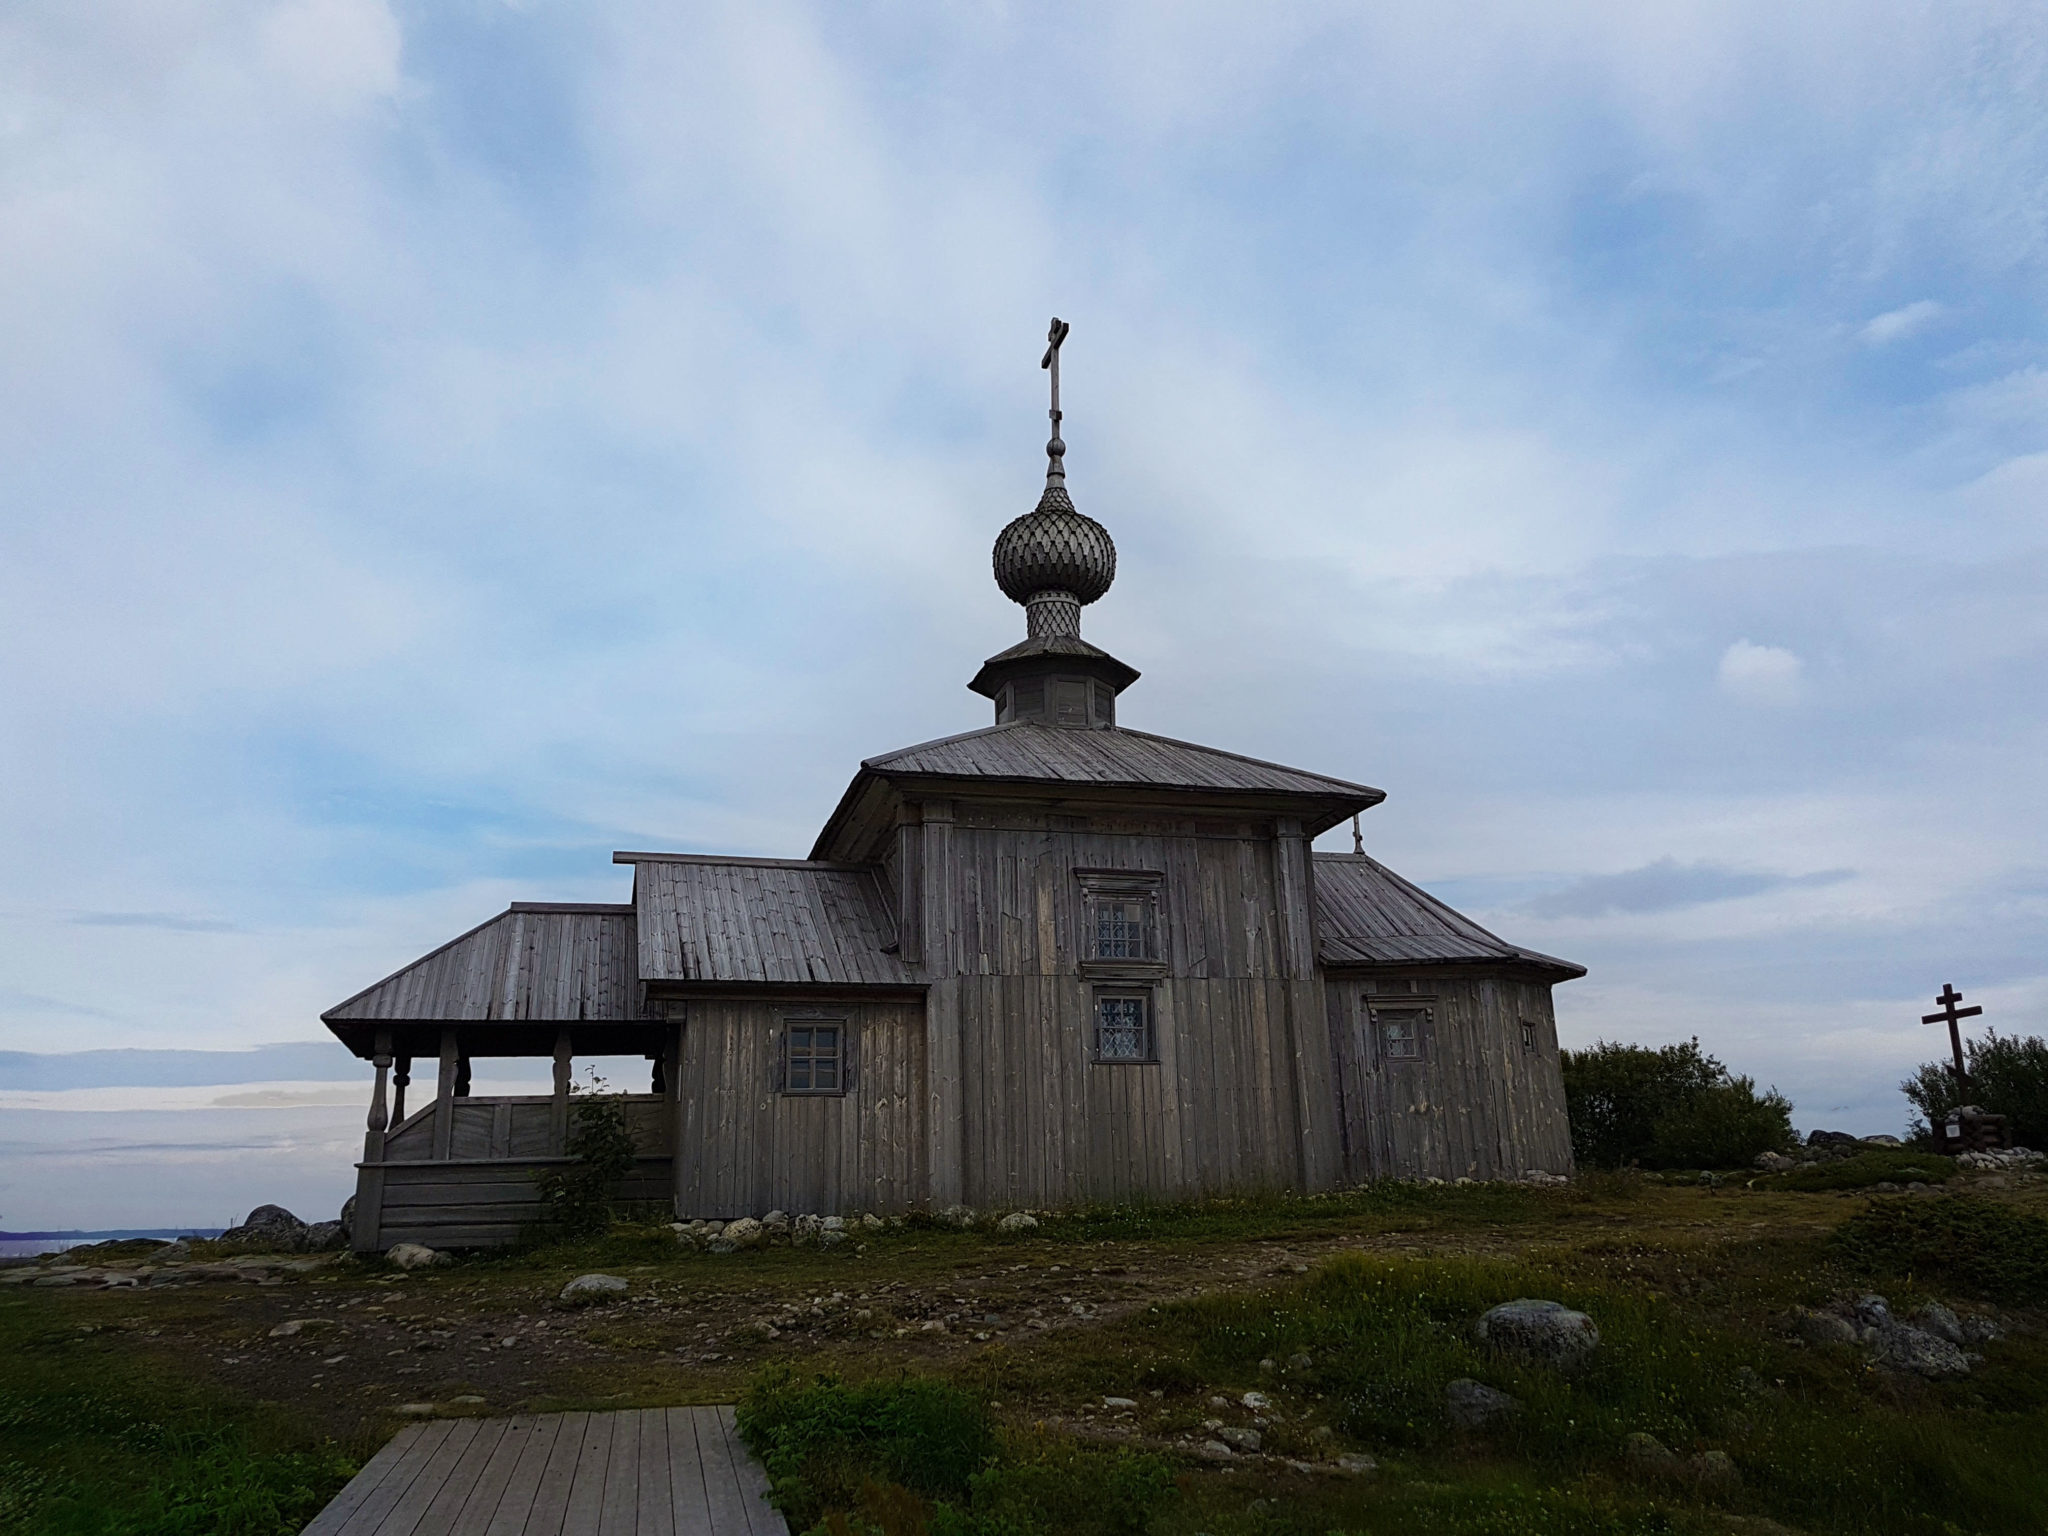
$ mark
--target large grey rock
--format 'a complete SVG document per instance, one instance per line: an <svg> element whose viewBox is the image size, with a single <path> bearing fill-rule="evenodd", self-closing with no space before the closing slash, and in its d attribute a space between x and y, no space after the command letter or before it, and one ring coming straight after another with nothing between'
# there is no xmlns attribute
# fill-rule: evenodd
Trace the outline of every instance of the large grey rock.
<svg viewBox="0 0 2048 1536"><path fill-rule="evenodd" d="M1873 1294L1868 1294L1859 1298L1853 1305L1851 1310L1857 1323L1865 1330L1881 1330L1892 1325L1893 1321L1885 1297Z"/></svg>
<svg viewBox="0 0 2048 1536"><path fill-rule="evenodd" d="M1872 1362L1884 1369L1936 1379L1963 1377L1969 1373L1971 1360L1958 1346L1921 1328L1895 1322L1879 1330L1872 1346Z"/></svg>
<svg viewBox="0 0 2048 1536"><path fill-rule="evenodd" d="M1917 1310L1910 1319L1911 1324L1959 1346L1967 1342L1962 1321L1952 1309L1938 1303L1931 1303Z"/></svg>
<svg viewBox="0 0 2048 1536"><path fill-rule="evenodd" d="M629 1283L621 1277L600 1273L581 1275L567 1283L559 1294L560 1300L577 1304L599 1303L617 1299L629 1291Z"/></svg>
<svg viewBox="0 0 2048 1536"><path fill-rule="evenodd" d="M1680 1465L1679 1457L1653 1435L1646 1432L1632 1432L1625 1438L1624 1453L1630 1464L1640 1470L1658 1474L1676 1473Z"/></svg>
<svg viewBox="0 0 2048 1536"><path fill-rule="evenodd" d="M726 1224L721 1236L736 1248L749 1248L761 1245L768 1236L762 1222L751 1217L743 1217Z"/></svg>
<svg viewBox="0 0 2048 1536"><path fill-rule="evenodd" d="M1765 1151L1756 1156L1753 1166L1766 1173L1781 1173L1789 1171L1800 1166L1797 1159L1775 1151Z"/></svg>
<svg viewBox="0 0 2048 1536"><path fill-rule="evenodd" d="M355 1195L350 1195L343 1203L337 1218L340 1224L346 1229L352 1230L357 1201Z"/></svg>
<svg viewBox="0 0 2048 1536"><path fill-rule="evenodd" d="M1861 1338L1858 1329L1846 1319L1832 1312L1803 1310L1796 1315L1797 1332L1807 1343L1815 1345L1854 1345Z"/></svg>
<svg viewBox="0 0 2048 1536"><path fill-rule="evenodd" d="M385 1255L388 1262L403 1270L443 1266L452 1263L451 1257L447 1254L416 1243L405 1242L394 1245Z"/></svg>
<svg viewBox="0 0 2048 1536"><path fill-rule="evenodd" d="M222 1233L218 1241L226 1245L283 1252L301 1251L305 1246L307 1225L285 1208L275 1205L262 1205L253 1210L243 1223Z"/></svg>
<svg viewBox="0 0 2048 1536"><path fill-rule="evenodd" d="M1036 1229L1039 1224L1035 1217L1027 1213L1013 1212L1001 1218L997 1224L997 1231L1007 1233L1011 1233Z"/></svg>
<svg viewBox="0 0 2048 1536"><path fill-rule="evenodd" d="M349 1232L339 1220L311 1224L305 1229L303 1249L310 1252L322 1252L336 1250L348 1246Z"/></svg>
<svg viewBox="0 0 2048 1536"><path fill-rule="evenodd" d="M1262 1449L1263 1439L1258 1429L1247 1427L1225 1427L1216 1431L1216 1436L1237 1452L1249 1454L1258 1452Z"/></svg>
<svg viewBox="0 0 2048 1536"><path fill-rule="evenodd" d="M1519 1411L1521 1403L1510 1395L1472 1379L1460 1378L1449 1383L1446 1389L1446 1408L1452 1423L1461 1428L1473 1429L1482 1428L1506 1418Z"/></svg>
<svg viewBox="0 0 2048 1536"><path fill-rule="evenodd" d="M1601 1336L1591 1317L1553 1301L1521 1298L1493 1307L1478 1320L1475 1331L1481 1341L1503 1352L1563 1369L1579 1365L1597 1349Z"/></svg>

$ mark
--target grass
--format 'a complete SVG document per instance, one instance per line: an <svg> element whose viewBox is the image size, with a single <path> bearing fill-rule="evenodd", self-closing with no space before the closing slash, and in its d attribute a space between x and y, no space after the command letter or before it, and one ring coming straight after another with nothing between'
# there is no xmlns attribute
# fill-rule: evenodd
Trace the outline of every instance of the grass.
<svg viewBox="0 0 2048 1536"><path fill-rule="evenodd" d="M1999 1302L2036 1306L2048 1304L2048 1218L1982 1199L1956 1198L1931 1202L1879 1201L1852 1218L1834 1233L1834 1248L1844 1259L1868 1273L1927 1284L1953 1293Z"/></svg>
<svg viewBox="0 0 2048 1536"><path fill-rule="evenodd" d="M282 1536L299 1530L353 1473L356 1464L342 1449L294 1426L293 1416L227 1401L130 1359L118 1341L74 1328L52 1329L49 1311L24 1298L8 1298L0 1310L0 1529L21 1536Z"/></svg>
<svg viewBox="0 0 2048 1536"><path fill-rule="evenodd" d="M1816 1192L1870 1188L1880 1183L1904 1184L1915 1182L1938 1185L1954 1178L1958 1170L1954 1159L1935 1153L1901 1149L1872 1149L1838 1160L1818 1163L1756 1181L1761 1186L1801 1192Z"/></svg>

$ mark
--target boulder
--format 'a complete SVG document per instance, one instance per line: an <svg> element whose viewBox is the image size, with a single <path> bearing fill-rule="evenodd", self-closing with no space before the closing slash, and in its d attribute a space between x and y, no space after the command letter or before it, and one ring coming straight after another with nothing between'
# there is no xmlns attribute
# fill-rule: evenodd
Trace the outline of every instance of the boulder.
<svg viewBox="0 0 2048 1536"><path fill-rule="evenodd" d="M725 1224L721 1237L736 1248L750 1248L758 1246L764 1242L767 1236L765 1228L760 1221L750 1217L743 1217Z"/></svg>
<svg viewBox="0 0 2048 1536"><path fill-rule="evenodd" d="M1312 1369L1314 1364L1313 1357L1305 1352L1298 1352L1289 1356L1285 1363L1289 1371L1300 1372Z"/></svg>
<svg viewBox="0 0 2048 1536"><path fill-rule="evenodd" d="M1765 1151L1756 1156L1753 1166L1765 1173L1784 1173L1801 1165L1797 1159L1776 1151Z"/></svg>
<svg viewBox="0 0 2048 1536"><path fill-rule="evenodd" d="M1974 1314L1960 1318L1964 1343L1977 1344L1996 1341L2004 1336L2004 1328L1992 1318Z"/></svg>
<svg viewBox="0 0 2048 1536"><path fill-rule="evenodd" d="M1887 1149L1901 1149L1905 1144L1901 1139L1895 1136L1880 1134L1861 1137L1861 1145Z"/></svg>
<svg viewBox="0 0 2048 1536"><path fill-rule="evenodd" d="M1921 1328L1895 1322L1877 1331L1871 1354L1872 1363L1884 1369L1935 1379L1958 1378L1969 1374L1971 1359L1958 1346Z"/></svg>
<svg viewBox="0 0 2048 1536"><path fill-rule="evenodd" d="M1469 1378L1462 1378L1450 1382L1446 1389L1446 1406L1449 1418L1455 1426L1467 1429L1483 1428L1519 1412L1520 1402L1508 1394Z"/></svg>
<svg viewBox="0 0 2048 1536"><path fill-rule="evenodd" d="M1481 1341L1502 1352L1565 1370L1580 1364L1596 1350L1600 1341L1599 1329L1588 1315L1567 1308L1558 1302L1521 1297L1492 1308L1479 1319L1474 1330Z"/></svg>
<svg viewBox="0 0 2048 1536"><path fill-rule="evenodd" d="M1203 1442L1198 1448L1197 1454L1206 1460L1217 1461L1226 1461L1235 1459L1235 1454L1228 1445L1217 1439L1210 1439Z"/></svg>
<svg viewBox="0 0 2048 1536"><path fill-rule="evenodd" d="M1740 1475L1731 1457L1724 1451L1711 1450L1694 1455L1687 1464L1688 1469L1696 1480L1707 1485L1728 1487L1739 1484Z"/></svg>
<svg viewBox="0 0 2048 1536"><path fill-rule="evenodd" d="M822 1217L820 1224L823 1231L844 1231L847 1225L844 1218L836 1214Z"/></svg>
<svg viewBox="0 0 2048 1536"><path fill-rule="evenodd" d="M944 1208L937 1215L937 1220L942 1224L963 1230L973 1227L977 1220L977 1214L973 1208L964 1204L955 1204Z"/></svg>
<svg viewBox="0 0 2048 1536"><path fill-rule="evenodd" d="M340 1220L309 1224L304 1233L304 1247L306 1251L315 1252L333 1251L347 1247L349 1243L349 1230Z"/></svg>
<svg viewBox="0 0 2048 1536"><path fill-rule="evenodd" d="M1808 1134L1806 1144L1810 1147L1821 1147L1838 1146L1853 1147L1859 1144L1860 1138L1850 1133L1817 1129Z"/></svg>
<svg viewBox="0 0 2048 1536"><path fill-rule="evenodd" d="M1272 1406L1270 1400L1265 1394L1255 1391L1248 1391L1241 1395L1239 1401L1242 1407L1255 1413L1263 1412Z"/></svg>
<svg viewBox="0 0 2048 1536"><path fill-rule="evenodd" d="M861 1216L860 1221L863 1228L871 1233L882 1230L885 1224L881 1217L870 1211Z"/></svg>
<svg viewBox="0 0 2048 1536"><path fill-rule="evenodd" d="M1857 1299L1851 1309L1855 1321L1865 1330L1880 1330L1893 1324L1886 1299L1877 1294L1867 1294Z"/></svg>
<svg viewBox="0 0 2048 1536"><path fill-rule="evenodd" d="M343 1228L352 1231L357 1202L355 1196L351 1195L344 1201L337 1218Z"/></svg>
<svg viewBox="0 0 2048 1536"><path fill-rule="evenodd" d="M300 1252L305 1246L307 1225L282 1206L264 1205L256 1208L243 1223L222 1233L218 1241L224 1245L284 1252Z"/></svg>
<svg viewBox="0 0 2048 1536"><path fill-rule="evenodd" d="M819 1233L819 1243L822 1248L835 1248L850 1241L850 1235L842 1228L826 1228Z"/></svg>
<svg viewBox="0 0 2048 1536"><path fill-rule="evenodd" d="M443 1266L453 1263L449 1254L416 1243L404 1242L393 1246L385 1255L387 1262L402 1270L410 1271L416 1269Z"/></svg>
<svg viewBox="0 0 2048 1536"><path fill-rule="evenodd" d="M997 1231L1007 1233L1012 1233L1033 1230L1037 1228L1039 1224L1036 1218L1024 1212L1014 1212L1001 1218L997 1224Z"/></svg>
<svg viewBox="0 0 2048 1536"><path fill-rule="evenodd" d="M1257 1429L1246 1427L1225 1427L1216 1431L1216 1436L1236 1451L1243 1454L1255 1454L1261 1450L1263 1442L1261 1434Z"/></svg>
<svg viewBox="0 0 2048 1536"><path fill-rule="evenodd" d="M602 1303L617 1299L628 1292L629 1284L624 1278L602 1273L593 1273L579 1276L567 1283L559 1294L559 1300L576 1304Z"/></svg>
<svg viewBox="0 0 2048 1536"><path fill-rule="evenodd" d="M1802 1309L1795 1314L1795 1327L1800 1337L1811 1345L1852 1345L1858 1342L1860 1336L1856 1327L1843 1317L1831 1312Z"/></svg>
<svg viewBox="0 0 2048 1536"><path fill-rule="evenodd" d="M1937 1302L1922 1307L1909 1319L1913 1325L1959 1346L1967 1342L1961 1319L1953 1310Z"/></svg>
<svg viewBox="0 0 2048 1536"><path fill-rule="evenodd" d="M1679 1462L1677 1455L1654 1436L1646 1432L1637 1431L1627 1435L1623 1453L1630 1464L1640 1470L1660 1474L1668 1474L1678 1470Z"/></svg>

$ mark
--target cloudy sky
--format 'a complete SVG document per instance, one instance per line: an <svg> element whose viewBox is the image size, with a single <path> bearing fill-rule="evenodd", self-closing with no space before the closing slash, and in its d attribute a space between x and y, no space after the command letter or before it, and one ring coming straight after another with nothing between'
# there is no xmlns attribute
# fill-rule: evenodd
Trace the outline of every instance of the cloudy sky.
<svg viewBox="0 0 2048 1536"><path fill-rule="evenodd" d="M1124 723L1382 785L1367 846L1511 938L1591 965L1557 1000L1565 1040L1686 1038L1793 1095L1801 1125L1901 1130L1900 1075L1937 1049L1923 1001L1951 979L2010 1030L2048 1029L2048 731L2048 16L2027 4L1091 6L105 0L9 8L0 22L0 1047L0 1123L0 1226L219 1223L268 1198L325 1213L348 1189L366 1074L341 1052L245 1052L320 1037L318 1011L516 898L623 899L613 847L801 855L861 756L984 723L963 681L1022 625L987 577L988 545L1039 484L1045 319L1065 316L1071 488L1118 539L1121 575L1087 631L1143 671Z"/></svg>

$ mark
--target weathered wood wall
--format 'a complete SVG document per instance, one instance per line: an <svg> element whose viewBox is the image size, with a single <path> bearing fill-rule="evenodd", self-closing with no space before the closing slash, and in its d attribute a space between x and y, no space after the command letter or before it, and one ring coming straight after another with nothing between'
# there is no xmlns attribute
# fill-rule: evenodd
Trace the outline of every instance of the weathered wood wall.
<svg viewBox="0 0 2048 1536"><path fill-rule="evenodd" d="M451 1100L450 1157L457 1160L547 1157L560 1151L553 1143L553 1097L543 1096L466 1097ZM674 1122L666 1095L621 1095L627 1126L642 1154L666 1157L670 1153ZM387 1162L433 1161L434 1105L431 1101L388 1135L385 1154Z"/></svg>
<svg viewBox="0 0 2048 1536"><path fill-rule="evenodd" d="M1419 971L1377 974L1333 972L1326 988L1332 1036L1338 1041L1347 1175L1350 1179L1425 1177L1517 1178L1529 1170L1568 1173L1572 1159L1549 983L1511 977ZM1418 1060L1388 1059L1369 1014L1373 1000L1390 1007L1429 1008ZM1534 1049L1525 1049L1521 1026L1524 1019L1536 1025Z"/></svg>
<svg viewBox="0 0 2048 1536"><path fill-rule="evenodd" d="M376 1246L381 1252L400 1242L415 1242L439 1249L506 1245L531 1234L542 1214L535 1180L544 1168L563 1165L562 1159L503 1158L437 1162L403 1162L382 1164L383 1190L382 1218ZM622 1186L621 1199L666 1206L671 1196L672 1174L668 1156L643 1156Z"/></svg>
<svg viewBox="0 0 2048 1536"><path fill-rule="evenodd" d="M1232 1189L1330 1186L1341 1176L1329 1040L1311 933L1285 909L1307 914L1307 843L1271 822L1116 814L1064 815L1013 805L961 802L923 806L920 851L924 959L932 970L934 1203L949 1198L943 1161L958 1159L957 1197L977 1206L1049 1206L1081 1200L1177 1197ZM1158 1061L1141 1065L1093 1062L1093 988L1118 978L1083 963L1084 898L1077 868L1158 873L1163 967L1151 982Z"/></svg>
<svg viewBox="0 0 2048 1536"><path fill-rule="evenodd" d="M725 1219L779 1209L793 1214L894 1213L927 1205L924 1021L916 997L844 1003L690 1000L683 1026L680 1095L675 1107L675 1207L680 1216ZM787 1095L779 1092L781 1030L786 1016L845 1018L850 1060L847 1092L835 1095Z"/></svg>

